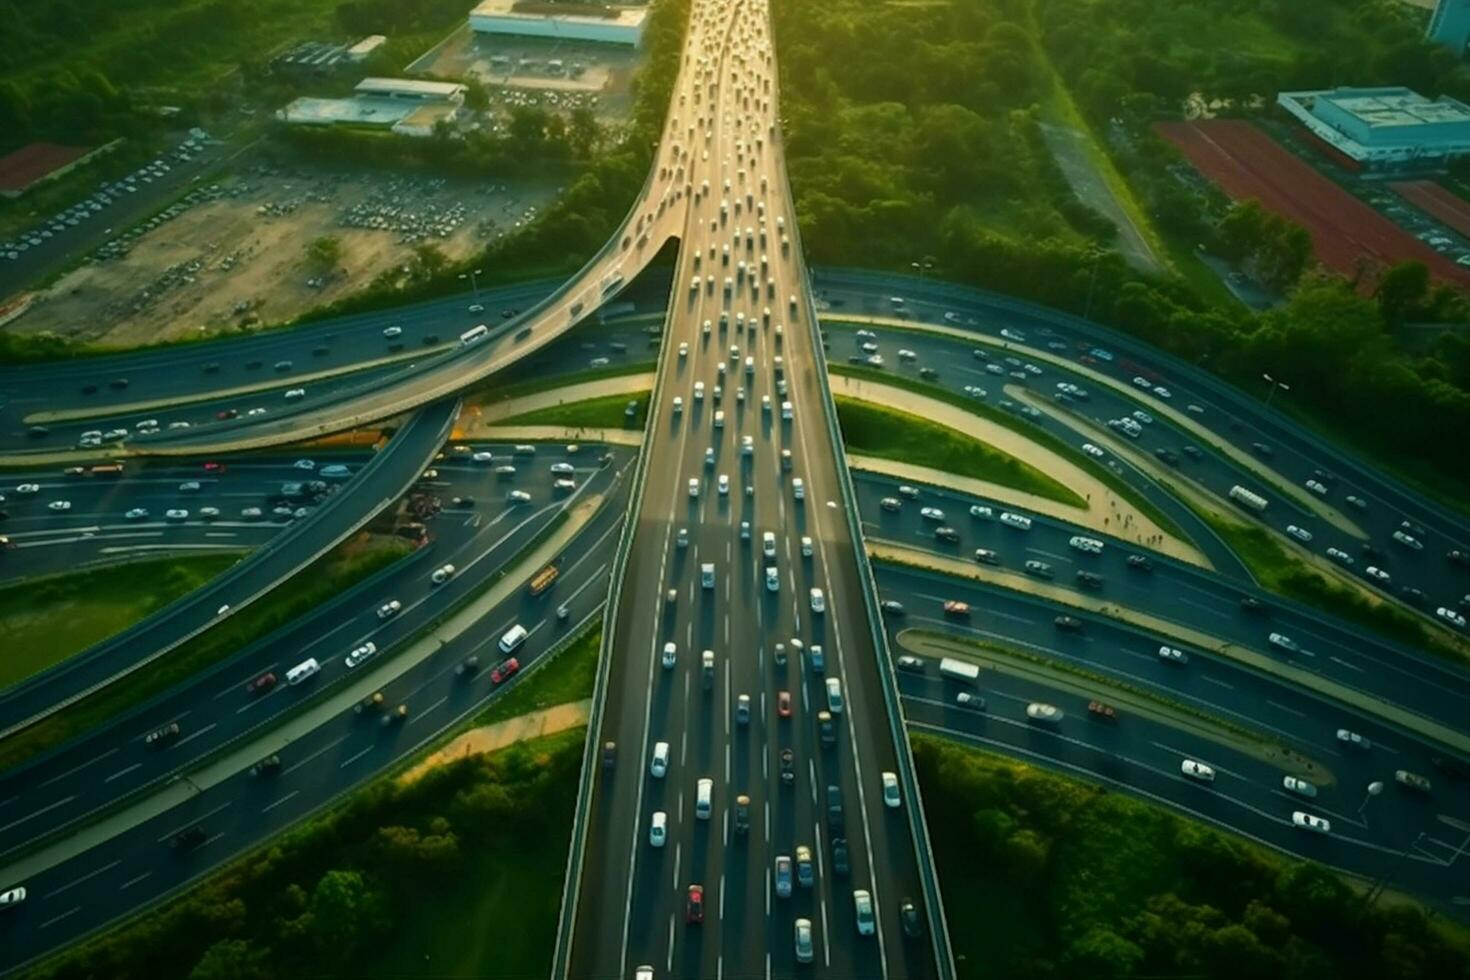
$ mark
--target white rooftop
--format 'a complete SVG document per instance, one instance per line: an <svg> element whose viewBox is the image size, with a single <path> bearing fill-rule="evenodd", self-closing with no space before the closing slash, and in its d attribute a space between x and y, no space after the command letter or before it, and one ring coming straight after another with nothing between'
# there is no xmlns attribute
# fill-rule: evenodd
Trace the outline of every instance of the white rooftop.
<svg viewBox="0 0 1470 980"><path fill-rule="evenodd" d="M358 83L354 90L363 95L392 95L396 94L426 97L435 97L448 99L464 93L465 88L463 84L415 79L403 79L368 77Z"/></svg>

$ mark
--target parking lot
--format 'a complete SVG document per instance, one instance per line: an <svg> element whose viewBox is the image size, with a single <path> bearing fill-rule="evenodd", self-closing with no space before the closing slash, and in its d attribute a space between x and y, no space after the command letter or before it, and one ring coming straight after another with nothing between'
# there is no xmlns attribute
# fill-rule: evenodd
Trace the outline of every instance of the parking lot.
<svg viewBox="0 0 1470 980"><path fill-rule="evenodd" d="M482 184L431 177L248 166L215 183L197 185L183 199L131 230L121 228L83 264L43 291L28 311L4 329L27 333L47 331L74 338L130 345L283 320L366 287L378 276L411 260L414 248L430 243L452 259L463 258L534 217L558 190L553 183L514 182ZM340 259L330 272L311 265L306 246L323 236L340 242Z"/></svg>

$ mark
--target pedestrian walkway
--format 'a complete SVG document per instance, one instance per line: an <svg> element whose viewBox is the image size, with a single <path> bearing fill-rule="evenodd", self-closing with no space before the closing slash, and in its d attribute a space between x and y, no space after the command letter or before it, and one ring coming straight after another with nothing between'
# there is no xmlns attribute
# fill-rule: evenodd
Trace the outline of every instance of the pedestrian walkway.
<svg viewBox="0 0 1470 980"><path fill-rule="evenodd" d="M490 753L518 742L527 741L568 730L586 724L590 714L591 700L585 699L529 712L519 716L466 731L398 777L399 784L411 784L433 768L470 756Z"/></svg>

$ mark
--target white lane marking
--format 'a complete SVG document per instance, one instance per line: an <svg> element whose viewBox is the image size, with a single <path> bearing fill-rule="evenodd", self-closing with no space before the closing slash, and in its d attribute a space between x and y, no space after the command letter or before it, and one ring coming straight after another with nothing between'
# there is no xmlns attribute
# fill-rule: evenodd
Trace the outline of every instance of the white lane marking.
<svg viewBox="0 0 1470 980"><path fill-rule="evenodd" d="M114 780L130 773L142 767L142 762L138 762L119 770L104 778L104 783L109 783Z"/></svg>
<svg viewBox="0 0 1470 980"><path fill-rule="evenodd" d="M66 884L43 896L43 901L52 898L92 878L104 873L121 864L120 858L84 874Z"/></svg>
<svg viewBox="0 0 1470 980"><path fill-rule="evenodd" d="M264 807L261 812L266 813L287 802L299 794L300 790L294 790L289 793Z"/></svg>

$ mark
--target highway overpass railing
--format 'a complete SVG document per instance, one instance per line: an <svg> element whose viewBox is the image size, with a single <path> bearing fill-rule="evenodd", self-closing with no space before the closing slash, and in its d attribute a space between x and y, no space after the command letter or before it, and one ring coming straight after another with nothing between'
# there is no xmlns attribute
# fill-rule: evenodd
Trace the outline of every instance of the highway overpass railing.
<svg viewBox="0 0 1470 980"><path fill-rule="evenodd" d="M206 585L119 634L0 694L0 739L22 729L163 656L254 602L360 529L411 486L445 440L458 413L458 400L448 400L419 412L390 439L386 447L367 462L353 479L309 516L297 522ZM364 498L362 491L374 486L369 504L353 510ZM258 576L245 595L237 594L244 584Z"/></svg>

